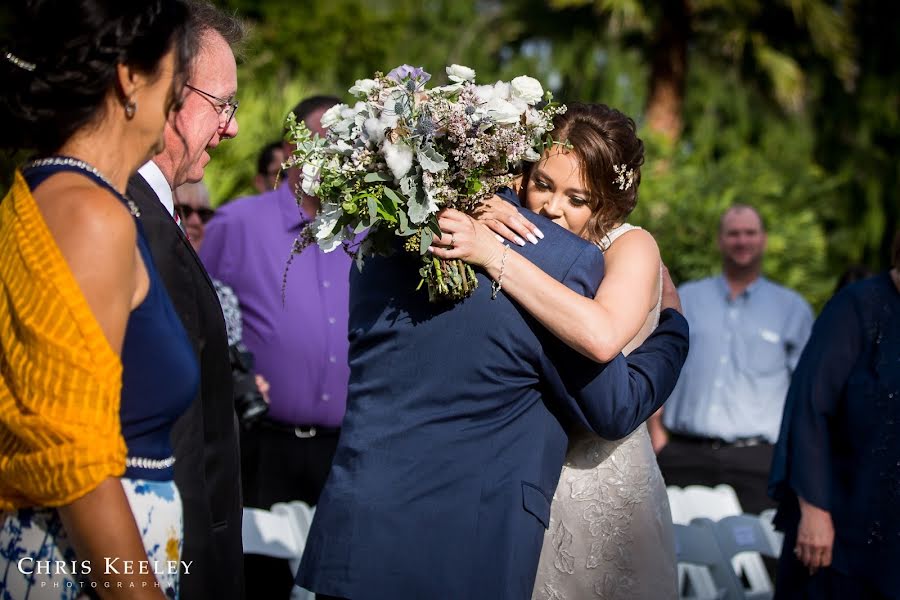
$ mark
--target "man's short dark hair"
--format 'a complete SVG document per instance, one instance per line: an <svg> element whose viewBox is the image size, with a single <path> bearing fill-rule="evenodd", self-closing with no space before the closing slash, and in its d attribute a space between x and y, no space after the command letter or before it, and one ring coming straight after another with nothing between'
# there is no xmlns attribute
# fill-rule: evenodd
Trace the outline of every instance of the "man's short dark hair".
<svg viewBox="0 0 900 600"><path fill-rule="evenodd" d="M299 102L292 110L298 121L305 121L310 114L318 110L329 108L341 102L338 97L330 95L315 95L307 98Z"/></svg>
<svg viewBox="0 0 900 600"><path fill-rule="evenodd" d="M265 176L269 175L268 169L275 156L275 152L282 149L283 142L279 141L275 141L264 146L259 155L257 165L257 174L260 175Z"/></svg>
<svg viewBox="0 0 900 600"><path fill-rule="evenodd" d="M244 22L233 13L229 13L215 6L207 0L187 0L190 12L190 41L194 46L194 57L198 55L204 33L211 30L219 34L229 45L236 56L240 56L247 31Z"/></svg>

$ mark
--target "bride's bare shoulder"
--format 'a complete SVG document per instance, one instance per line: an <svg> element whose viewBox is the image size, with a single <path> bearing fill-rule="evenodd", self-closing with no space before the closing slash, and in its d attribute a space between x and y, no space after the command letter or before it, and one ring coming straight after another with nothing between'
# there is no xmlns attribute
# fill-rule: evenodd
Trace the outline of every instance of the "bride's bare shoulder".
<svg viewBox="0 0 900 600"><path fill-rule="evenodd" d="M623 232L615 238L605 252L605 260L609 263L621 257L628 257L630 263L637 260L659 263L660 259L660 253L655 238L646 230L636 227Z"/></svg>

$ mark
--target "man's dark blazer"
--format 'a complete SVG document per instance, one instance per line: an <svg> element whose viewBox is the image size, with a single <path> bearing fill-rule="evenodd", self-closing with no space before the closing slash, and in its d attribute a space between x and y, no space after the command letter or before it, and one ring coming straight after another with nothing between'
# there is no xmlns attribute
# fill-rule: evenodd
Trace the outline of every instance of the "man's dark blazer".
<svg viewBox="0 0 900 600"><path fill-rule="evenodd" d="M243 599L243 560L241 536L242 508L241 504L238 432L233 402L232 377L224 319L217 295L209 277L185 235L162 204L152 187L137 173L129 182L126 194L137 204L156 267L190 338L201 367L201 384L198 396L173 429L172 440L175 451L175 479L184 505L184 542L182 561L192 561L189 574L182 573L180 591L181 600Z"/></svg>
<svg viewBox="0 0 900 600"><path fill-rule="evenodd" d="M429 305L425 292L414 292L418 278L418 256L368 258L361 272L351 268L350 319L350 378L347 410L330 476L320 499L296 580L300 586L318 593L359 600L399 598L463 598L530 599L543 538L567 446L564 423L576 423L610 439L622 438L641 424L669 397L689 349L687 321L673 310L664 311L659 326L641 348L601 366L568 349L502 293L492 301L490 280L481 273L475 294L457 305ZM604 270L600 249L539 216L524 212L546 235L538 245L514 248L556 279L585 296L594 295Z"/></svg>

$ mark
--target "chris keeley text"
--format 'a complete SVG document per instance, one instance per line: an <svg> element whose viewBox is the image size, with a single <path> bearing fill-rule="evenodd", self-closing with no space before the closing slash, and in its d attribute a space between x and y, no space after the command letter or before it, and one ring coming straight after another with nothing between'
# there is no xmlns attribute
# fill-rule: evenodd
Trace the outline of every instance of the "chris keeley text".
<svg viewBox="0 0 900 600"><path fill-rule="evenodd" d="M193 561L152 561L146 560L138 561L109 557L105 557L102 565L94 565L89 561L62 561L36 560L28 556L19 560L17 565L20 572L25 575L58 575L62 574L77 575L87 575L98 572L108 575L152 574L159 575L189 574Z"/></svg>

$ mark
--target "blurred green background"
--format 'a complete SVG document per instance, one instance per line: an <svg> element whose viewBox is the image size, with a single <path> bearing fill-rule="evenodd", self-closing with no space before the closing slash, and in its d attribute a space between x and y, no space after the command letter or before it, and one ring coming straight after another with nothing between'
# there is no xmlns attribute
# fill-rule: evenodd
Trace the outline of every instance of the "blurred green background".
<svg viewBox="0 0 900 600"><path fill-rule="evenodd" d="M257 154L264 144L279 139L284 114L302 97L315 93L345 94L355 80L406 63L424 67L442 83L445 64L458 63L475 68L480 83L527 73L539 79L561 100L605 102L633 116L648 147L638 206L631 220L653 232L676 282L708 275L720 270L715 241L718 216L735 201L756 205L767 220L770 238L764 269L769 278L799 290L818 309L831 294L837 278L850 264L863 263L874 269L885 267L890 243L900 218L900 159L900 3L875 0L542 0L498 1L430 0L216 0L245 19L253 29L239 69L240 136L218 147L205 177L217 205L251 192Z"/></svg>

